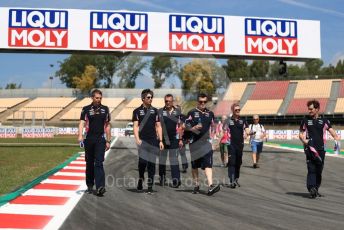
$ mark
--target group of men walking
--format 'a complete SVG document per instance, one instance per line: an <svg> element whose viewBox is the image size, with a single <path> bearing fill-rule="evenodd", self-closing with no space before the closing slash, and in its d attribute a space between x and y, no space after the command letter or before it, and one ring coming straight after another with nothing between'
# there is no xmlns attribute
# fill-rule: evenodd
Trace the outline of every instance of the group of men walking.
<svg viewBox="0 0 344 230"><path fill-rule="evenodd" d="M192 172L194 187L192 193L196 194L200 192L199 169L204 170L208 185L207 195L212 195L220 190L220 184L213 184L213 152L212 139L219 139L222 165L228 167L229 187L233 188L240 187L239 180L243 154L244 138L249 136L252 152L253 168L259 168L259 161L263 146L263 141L266 137L265 127L260 124L258 115L253 115L253 122L250 126L240 115L240 105L235 103L231 106L232 116L228 118L224 116L218 124L215 123L215 117L213 112L205 107L209 97L201 92L197 97L197 106L185 115L182 114L180 107L174 105L174 96L170 94L164 95L165 106L159 110L151 105L155 93L149 89L144 89L141 94L142 105L134 110L132 118L135 141L138 148L138 164L139 178L137 184L137 191L143 191L144 176L146 169L148 173L147 184L147 194L153 193L154 178L157 158L159 159L159 185L164 186L166 182L166 163L168 158L171 166L172 187L177 188L181 185L181 181L178 156L182 158L182 172L186 172L188 165L185 153L185 145L189 144ZM105 175L103 167L104 152L110 148L111 133L109 123L111 119L108 107L101 104L102 92L96 89L92 93L92 103L82 109L80 120L78 141L85 147L87 193L93 193L93 186L96 185L96 195L101 196L105 193ZM319 189L321 182L325 156L324 139L324 133L327 129L336 142L337 147L340 148L339 138L328 120L319 116L320 103L313 99L307 103L310 115L302 120L300 128L300 139L304 145L307 163L307 187L311 198L320 197ZM85 138L82 134L84 128L85 128Z"/></svg>

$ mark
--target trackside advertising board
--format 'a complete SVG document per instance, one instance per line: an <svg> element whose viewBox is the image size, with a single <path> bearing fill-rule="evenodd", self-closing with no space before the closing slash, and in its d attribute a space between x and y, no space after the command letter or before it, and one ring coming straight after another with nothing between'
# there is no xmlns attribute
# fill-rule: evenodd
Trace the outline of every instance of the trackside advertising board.
<svg viewBox="0 0 344 230"><path fill-rule="evenodd" d="M229 16L194 14L186 14L166 13L93 10L26 8L0 8L0 51L22 50L42 50L71 52L76 51L110 51L114 52L161 53L180 55L187 55L202 54L222 56L269 57L292 59L321 58L320 33L320 21L306 20Z"/></svg>

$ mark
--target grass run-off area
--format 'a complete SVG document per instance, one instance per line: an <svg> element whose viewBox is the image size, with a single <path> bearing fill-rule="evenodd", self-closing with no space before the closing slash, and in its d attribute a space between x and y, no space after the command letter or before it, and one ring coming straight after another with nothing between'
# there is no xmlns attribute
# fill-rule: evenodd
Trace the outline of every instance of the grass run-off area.
<svg viewBox="0 0 344 230"><path fill-rule="evenodd" d="M0 139L0 196L6 194L15 190L54 168L65 161L73 155L81 150L78 145L76 136L72 136L70 137L40 138L34 139L21 138L9 139Z"/></svg>

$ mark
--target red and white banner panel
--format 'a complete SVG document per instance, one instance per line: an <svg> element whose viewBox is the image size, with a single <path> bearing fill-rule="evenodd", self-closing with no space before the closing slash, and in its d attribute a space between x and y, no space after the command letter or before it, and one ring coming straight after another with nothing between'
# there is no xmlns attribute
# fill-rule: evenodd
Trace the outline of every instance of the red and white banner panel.
<svg viewBox="0 0 344 230"><path fill-rule="evenodd" d="M0 50L52 50L75 51L109 51L149 53L202 54L226 56L281 57L292 59L315 58L321 58L320 31L320 21L271 18L267 18L193 14L186 14L146 12L112 11L65 9L0 8Z"/></svg>

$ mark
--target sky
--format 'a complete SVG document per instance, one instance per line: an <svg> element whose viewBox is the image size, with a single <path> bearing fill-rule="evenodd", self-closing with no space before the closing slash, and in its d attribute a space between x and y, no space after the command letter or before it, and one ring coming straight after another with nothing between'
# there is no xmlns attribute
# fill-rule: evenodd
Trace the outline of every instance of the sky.
<svg viewBox="0 0 344 230"><path fill-rule="evenodd" d="M344 4L343 0L240 0L175 0L171 1L161 0L122 0L118 1L102 0L7 0L0 0L0 7L20 7L43 8L72 9L120 10L127 10L149 12L208 14L238 16L248 16L282 18L312 20L319 20L321 24L321 47L322 59L326 66L330 64L335 65L340 59L344 59ZM50 88L51 84L55 88L63 88L64 86L56 77L52 81L48 78L53 75L58 69L58 62L63 60L70 55L64 54L40 54L18 53L5 53L0 50L0 87L4 87L9 83L13 83L22 84L22 88ZM149 86L152 82L146 75L139 80L145 84L138 84L137 87Z"/></svg>

